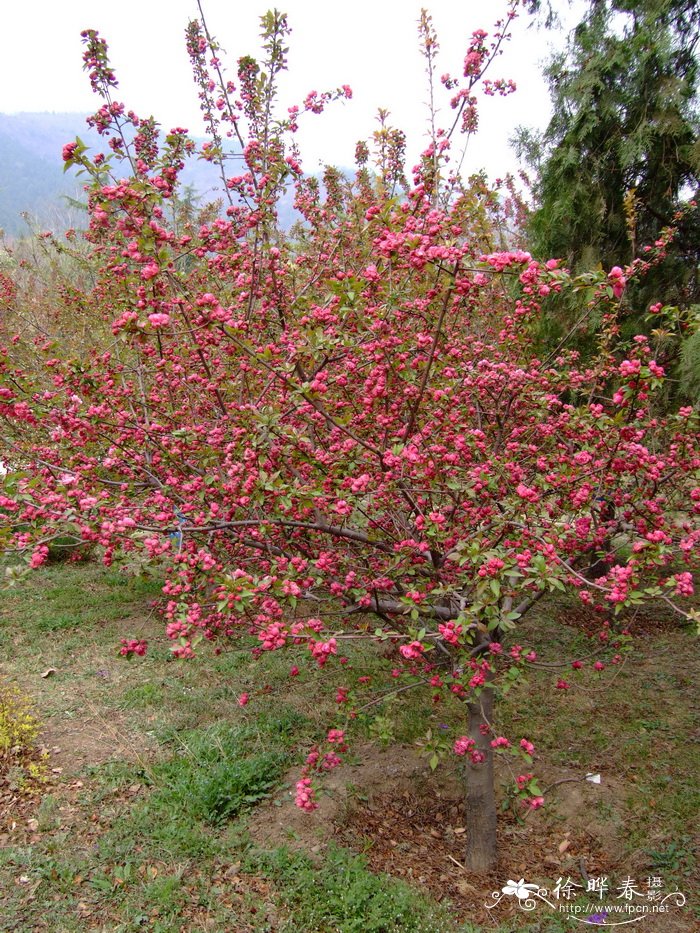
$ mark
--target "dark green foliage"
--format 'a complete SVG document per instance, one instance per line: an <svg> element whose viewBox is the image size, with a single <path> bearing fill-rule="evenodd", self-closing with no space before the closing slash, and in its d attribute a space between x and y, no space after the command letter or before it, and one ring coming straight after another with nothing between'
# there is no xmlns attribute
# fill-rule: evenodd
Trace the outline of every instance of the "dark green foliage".
<svg viewBox="0 0 700 933"><path fill-rule="evenodd" d="M697 0L591 0L587 13L570 37L567 51L553 58L547 69L554 114L542 139L521 130L516 146L537 170L536 191L539 206L530 221L532 251L541 258L560 257L577 270L623 265L643 254L643 246L654 242L663 228L672 224L677 209L700 189L700 151L697 100L698 74L697 46L700 34ZM677 238L665 262L648 276L643 285L627 295L637 313L645 310L649 300L686 306L697 300L700 253L700 222L696 211L681 221Z"/></svg>
<svg viewBox="0 0 700 933"><path fill-rule="evenodd" d="M694 404L700 403L700 329L682 344L679 372L681 392Z"/></svg>
<svg viewBox="0 0 700 933"><path fill-rule="evenodd" d="M284 707L275 715L270 715L254 722L233 724L226 722L191 730L172 729L163 737L170 753L138 772L112 764L101 768L100 777L116 791L138 778L147 788L128 813L121 814L101 840L101 853L104 858L124 861L135 857L134 825L138 825L140 834L158 857L170 859L213 858L224 845L216 832L239 833L240 825L236 820L280 787L285 773L295 760L294 747L308 738L309 722L297 712Z"/></svg>
<svg viewBox="0 0 700 933"><path fill-rule="evenodd" d="M650 305L657 302L686 309L700 300L700 210L688 207L689 198L700 196L700 159L697 50L700 34L697 0L590 0L586 14L570 36L567 50L554 58L546 70L553 107L552 121L540 138L521 128L515 146L535 170L536 209L530 217L528 243L537 259L560 258L576 272L625 265L646 255L645 246L653 245L664 228L677 225L677 234L664 260L628 284L623 301L622 333L650 333L652 325L644 318ZM579 305L564 307L560 302L538 336L544 348L555 346L585 309L584 297ZM684 347L679 334L665 343L659 362L675 367L681 353L684 360L697 360L697 353ZM592 314L575 333L575 344L586 353L598 324ZM685 362L680 391L683 398L693 397L700 374ZM677 221L677 212L684 208L686 213Z"/></svg>

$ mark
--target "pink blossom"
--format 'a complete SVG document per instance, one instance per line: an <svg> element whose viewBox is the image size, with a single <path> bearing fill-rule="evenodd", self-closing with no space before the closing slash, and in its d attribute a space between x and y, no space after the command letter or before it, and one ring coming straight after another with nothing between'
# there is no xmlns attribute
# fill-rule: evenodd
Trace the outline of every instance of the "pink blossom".
<svg viewBox="0 0 700 933"><path fill-rule="evenodd" d="M531 502L536 502L540 499L538 492L533 488L528 486L523 483L519 483L516 488L516 492L519 497Z"/></svg>
<svg viewBox="0 0 700 933"><path fill-rule="evenodd" d="M352 514L353 508L345 499L340 499L334 504L333 508L339 515L346 516Z"/></svg>
<svg viewBox="0 0 700 933"><path fill-rule="evenodd" d="M299 780L296 785L295 805L307 812L311 812L319 807L316 801L315 792L310 778L305 777Z"/></svg>
<svg viewBox="0 0 700 933"><path fill-rule="evenodd" d="M121 639L119 653L122 656L129 658L133 655L143 656L146 654L148 642L143 639Z"/></svg>
<svg viewBox="0 0 700 933"><path fill-rule="evenodd" d="M309 649L312 655L317 662L319 667L323 667L328 660L330 656L337 654L337 641L333 636L326 642L309 640Z"/></svg>
<svg viewBox="0 0 700 933"><path fill-rule="evenodd" d="M406 645L402 645L399 649L400 654L407 660L414 660L419 658L424 651L423 645L417 641L413 641Z"/></svg>
<svg viewBox="0 0 700 933"><path fill-rule="evenodd" d="M438 630L446 642L455 646L459 644L459 636L462 634L463 626L452 621L445 624L440 623L438 626Z"/></svg>
<svg viewBox="0 0 700 933"><path fill-rule="evenodd" d="M49 548L45 545L39 545L34 551L30 560L30 566L34 569L38 568L47 561L49 554Z"/></svg>
<svg viewBox="0 0 700 933"><path fill-rule="evenodd" d="M689 571L675 574L675 577L670 578L669 582L675 582L675 593L680 596L692 596L694 592L694 587L693 576Z"/></svg>
<svg viewBox="0 0 700 933"><path fill-rule="evenodd" d="M453 748L454 753L460 756L464 756L466 753L471 751L475 746L475 741L467 736L462 736L455 740Z"/></svg>
<svg viewBox="0 0 700 933"><path fill-rule="evenodd" d="M148 262L150 263L145 264L141 270L141 278L144 280L148 280L153 278L159 274L160 269L157 263L153 261Z"/></svg>
<svg viewBox="0 0 700 933"><path fill-rule="evenodd" d="M608 278L611 284L614 296L620 298L624 290L626 283L626 279L622 269L618 266L614 266L608 274Z"/></svg>

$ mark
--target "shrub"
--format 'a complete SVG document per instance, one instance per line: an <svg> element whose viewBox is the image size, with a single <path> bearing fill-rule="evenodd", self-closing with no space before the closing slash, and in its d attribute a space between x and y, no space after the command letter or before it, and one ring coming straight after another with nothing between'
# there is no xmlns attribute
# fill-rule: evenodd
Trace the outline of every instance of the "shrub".
<svg viewBox="0 0 700 933"><path fill-rule="evenodd" d="M298 806L313 811L318 778L339 764L360 709L410 689L422 691L426 704L460 704L465 724L453 733L425 737L431 764L452 753L467 764L467 863L474 870L489 868L495 859L494 753L511 756L521 805L536 809L544 802L530 768L535 748L528 736L499 735L496 700L541 659L518 635L521 621L546 592L568 589L601 613L599 647L573 665L595 675L621 662L630 636L610 623L625 608L660 597L691 621L699 617L683 603L692 594L700 534L698 411L688 406L660 417L653 402L666 377L646 336L620 337L626 285L657 262L675 233L669 229L633 264L573 277L556 258L541 263L503 236L503 199L449 170L450 146L477 126L477 87L504 40L516 3L490 39L480 30L471 35L461 74L442 76L455 117L446 129L436 129L414 169L406 173L404 136L383 121L373 140L376 159L360 144L354 178L328 168L322 182L304 175L295 139L298 120L350 92L315 93L281 116L275 110L279 78L286 66L286 18L275 12L263 17L263 62L241 57L235 82L223 78L218 46L200 21L189 24L188 47L212 139L199 153L222 171L225 213L199 222L177 210L179 172L196 147L183 128L166 134L112 99L117 84L102 37L86 30L85 66L103 105L90 120L105 138L105 152L90 154L79 140L64 147L64 160L87 174L94 284L78 297L82 313L95 324L84 352L10 335L0 349L0 402L13 442L0 505L10 516L7 542L37 568L46 561L52 536L69 533L101 550L105 564L135 555L166 573L164 615L176 658L188 658L211 642L251 644L254 654L300 647L312 667L339 664L348 680L335 694L339 713L322 746L310 750L297 790ZM584 295L587 313L601 321L595 351L585 362L564 340L544 359L532 339L543 309L571 294ZM394 643L398 652L372 677L349 664L342 647L351 639ZM279 221L279 202L289 185L300 221L289 231ZM431 81L438 42L425 15L420 32ZM234 176L223 148L232 137L242 147ZM553 677L553 688L567 691L575 674ZM124 654L143 653L143 642L124 639ZM217 790L200 792L221 812ZM509 91L508 82L496 81L485 92ZM484 248L484 225L495 242Z"/></svg>
<svg viewBox="0 0 700 933"><path fill-rule="evenodd" d="M31 702L20 691L8 684L0 682L0 782L7 782L14 788L25 789L35 782L44 778L45 772L43 757L37 750L36 741L41 729L41 724L33 712Z"/></svg>

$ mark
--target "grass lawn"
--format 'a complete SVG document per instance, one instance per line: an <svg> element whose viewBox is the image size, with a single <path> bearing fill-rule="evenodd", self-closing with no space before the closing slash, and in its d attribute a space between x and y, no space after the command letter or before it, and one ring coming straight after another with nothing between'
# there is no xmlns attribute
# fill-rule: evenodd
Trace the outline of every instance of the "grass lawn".
<svg viewBox="0 0 700 933"><path fill-rule="evenodd" d="M698 929L698 725L694 690L700 665L695 640L673 620L649 613L637 620L636 654L593 679L565 674L574 686L568 692L550 689L561 672L544 666L508 695L501 711L504 734L527 735L538 747L534 769L549 792L546 808L523 819L506 809L500 822L500 865L489 878L470 877L460 864L462 827L458 761L450 758L433 776L417 745L427 729L454 722L461 710L430 707L415 691L375 708L358 722L349 762L332 774L320 811L309 816L294 808L290 793L307 749L323 735L335 712L328 681L342 683L342 673L328 668L289 678L294 652L269 653L255 663L247 650L205 651L193 661L173 661L152 602L159 597L159 582L88 564L53 564L0 594L0 680L28 694L43 725L44 780L37 784L16 768L0 773L0 931L208 931L304 933L459 933L569 930L586 927L542 905L527 915L508 897L491 914L483 905L509 880L523 878L551 889L562 876L584 886L586 878L662 877L666 889L684 891L689 904L666 917L643 919L634 929L673 932ZM544 663L591 650L578 607L560 600L542 608L527 624L522 641L535 644ZM149 639L147 657L126 662L115 649L123 636ZM245 708L237 703L243 691L253 696ZM585 773L600 773L600 785L585 780Z"/></svg>

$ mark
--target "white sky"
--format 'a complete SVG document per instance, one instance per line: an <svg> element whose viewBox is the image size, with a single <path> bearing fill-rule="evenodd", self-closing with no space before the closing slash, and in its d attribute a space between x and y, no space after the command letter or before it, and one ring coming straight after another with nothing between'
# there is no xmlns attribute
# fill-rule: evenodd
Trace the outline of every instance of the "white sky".
<svg viewBox="0 0 700 933"><path fill-rule="evenodd" d="M354 89L353 101L335 105L322 116L306 115L299 135L305 169L313 172L321 162L352 166L356 141L371 135L378 106L390 109L393 124L408 132L410 161L425 143L427 93L423 60L419 54L416 25L421 5L429 8L441 44L438 72L459 73L470 33L480 27L491 33L494 21L506 11L506 0L352 0L336 4L314 0L277 0L277 7L287 13L293 30L283 104L301 101L308 91L330 89L346 83ZM14 0L3 5L3 49L0 58L0 111L94 111L98 105L82 68L80 30L95 27L109 43L111 61L121 85L114 97L144 117L152 113L166 129L181 124L197 135L202 132L196 94L185 49L184 28L197 13L196 0L115 0L98 3L93 0ZM525 28L530 20L524 12L515 24L514 37L489 77L513 78L519 90L508 98L487 99L481 110L481 132L471 141L466 166L470 169L485 167L493 178L516 166L506 141L518 124L544 127L549 115L548 94L539 70L551 42L562 43L563 36ZM204 0L209 28L225 49L229 76L235 80L235 63L240 54L258 55L259 16L275 1ZM446 119L450 113L446 93L440 99Z"/></svg>

